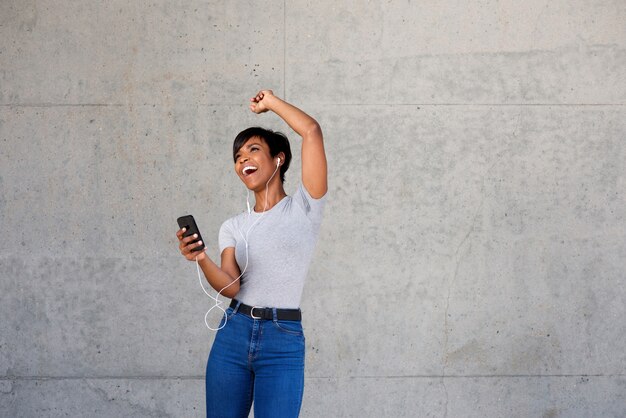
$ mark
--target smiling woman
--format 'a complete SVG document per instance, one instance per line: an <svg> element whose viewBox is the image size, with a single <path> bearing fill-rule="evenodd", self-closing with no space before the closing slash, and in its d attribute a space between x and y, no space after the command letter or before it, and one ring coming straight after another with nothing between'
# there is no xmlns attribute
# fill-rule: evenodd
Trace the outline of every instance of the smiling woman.
<svg viewBox="0 0 626 418"><path fill-rule="evenodd" d="M180 251L190 261L196 260L212 287L232 300L223 318L213 344L206 367L206 404L208 417L247 417L253 402L255 417L298 417L303 395L305 343L301 320L300 303L304 284L317 240L327 193L327 165L321 128L315 120L299 109L273 95L272 90L263 90L251 99L250 109L255 113L272 111L283 119L302 139L302 181L293 196L286 195L283 186L292 156L288 139L284 134L257 127L248 128L237 135L233 145L234 170L248 190L254 192L255 200L254 208L230 218L222 224L219 234L221 265L217 266L203 251L191 251L197 247L193 236L183 237L184 229L177 232Z"/></svg>
<svg viewBox="0 0 626 418"><path fill-rule="evenodd" d="M292 157L289 142L286 136L281 133L258 127L253 127L245 130L238 134L233 144L233 156L236 166L236 170L240 175L241 166L236 164L246 163L242 171L244 177L247 175L257 171L259 167L241 158L248 155L252 157L254 153L261 151L268 153L272 157L280 158L280 179L283 184L285 180L285 174L289 167Z"/></svg>

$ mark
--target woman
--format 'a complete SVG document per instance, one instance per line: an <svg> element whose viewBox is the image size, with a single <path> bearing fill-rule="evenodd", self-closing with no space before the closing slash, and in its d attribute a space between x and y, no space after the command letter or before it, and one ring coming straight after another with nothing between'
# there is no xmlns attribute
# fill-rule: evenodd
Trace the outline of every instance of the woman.
<svg viewBox="0 0 626 418"><path fill-rule="evenodd" d="M283 188L284 176L292 159L289 143L284 135L260 128L248 128L236 137L233 147L235 171L247 188L254 192L255 207L224 222L219 233L221 263L219 267L202 251L192 251L199 243L190 244L194 237L183 238L184 229L177 232L181 253L189 260L197 260L207 280L214 289L232 300L221 323L210 353L206 370L206 407L208 417L247 417L253 400L255 418L298 417L303 395L305 342L301 323L300 302L304 282L318 235L327 189L327 165L321 128L315 120L299 109L275 96L271 90L263 90L251 99L250 110L257 114L272 111L283 119L302 139L302 181L293 196L287 196Z"/></svg>

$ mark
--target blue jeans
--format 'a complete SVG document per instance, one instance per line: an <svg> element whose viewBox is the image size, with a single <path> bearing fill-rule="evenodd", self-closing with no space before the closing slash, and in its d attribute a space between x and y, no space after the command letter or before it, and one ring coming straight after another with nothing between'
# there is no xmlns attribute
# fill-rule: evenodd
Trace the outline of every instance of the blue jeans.
<svg viewBox="0 0 626 418"><path fill-rule="evenodd" d="M226 312L228 319L226 326L217 332L207 363L206 374L206 405L207 417L216 418L247 418L253 401L255 418L291 418L298 417L302 401L304 385L305 341L301 322L277 320L274 311L274 320L256 320L229 307Z"/></svg>

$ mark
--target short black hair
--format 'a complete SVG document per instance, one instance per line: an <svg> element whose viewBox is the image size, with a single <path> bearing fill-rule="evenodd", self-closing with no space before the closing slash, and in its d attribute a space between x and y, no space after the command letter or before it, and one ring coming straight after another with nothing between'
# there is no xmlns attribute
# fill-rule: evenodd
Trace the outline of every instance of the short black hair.
<svg viewBox="0 0 626 418"><path fill-rule="evenodd" d="M250 127L240 132L236 137L233 144L233 159L236 163L236 155L244 144L252 137L259 137L269 146L270 154L273 158L282 152L285 157L280 168L280 179L283 184L285 181L285 174L289 167L292 156L288 138L282 133L259 127Z"/></svg>

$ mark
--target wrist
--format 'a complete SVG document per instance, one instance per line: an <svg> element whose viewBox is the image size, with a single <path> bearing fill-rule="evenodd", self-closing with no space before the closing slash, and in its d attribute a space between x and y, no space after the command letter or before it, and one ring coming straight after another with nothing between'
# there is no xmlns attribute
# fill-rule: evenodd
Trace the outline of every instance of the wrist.
<svg viewBox="0 0 626 418"><path fill-rule="evenodd" d="M272 94L270 95L265 95L263 99L263 101L267 109L270 110L274 111L276 105L281 102L281 99L276 96Z"/></svg>
<svg viewBox="0 0 626 418"><path fill-rule="evenodd" d="M200 263L204 262L208 257L205 251L203 251L195 257L199 264Z"/></svg>

